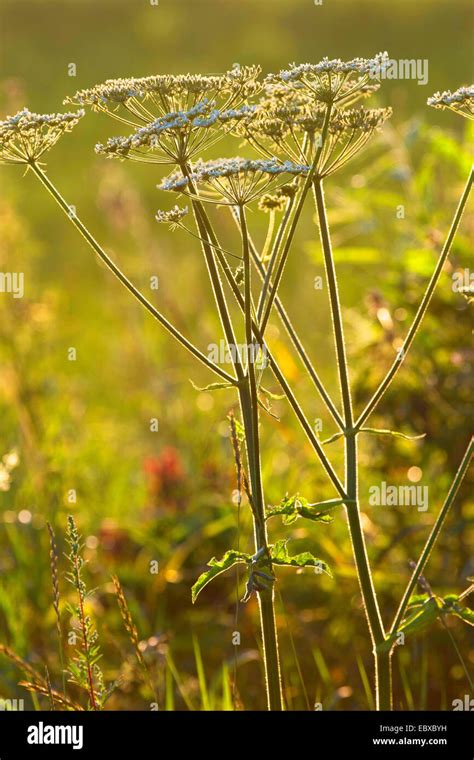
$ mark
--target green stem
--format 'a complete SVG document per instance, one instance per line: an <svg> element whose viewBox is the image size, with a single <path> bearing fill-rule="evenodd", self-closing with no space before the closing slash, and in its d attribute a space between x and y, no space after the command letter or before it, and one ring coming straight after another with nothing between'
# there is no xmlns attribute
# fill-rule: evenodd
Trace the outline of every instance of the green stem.
<svg viewBox="0 0 474 760"><path fill-rule="evenodd" d="M279 316L297 353L326 406L341 431L344 427L344 421L325 388L314 367L279 297L275 297L275 306ZM251 243L250 248L253 261L262 279L265 277L265 269L258 256L255 248Z"/></svg>
<svg viewBox="0 0 474 760"><path fill-rule="evenodd" d="M314 384L335 421L341 430L345 427L341 416L336 408L312 364L310 359L278 295L275 295L275 305L281 320L294 346L296 351ZM264 281L267 271L261 261L254 243L249 235L249 245L252 258L262 280ZM234 292L236 288L232 284L233 275L224 258L223 266L228 270L227 278ZM232 212L232 216L237 225L240 226L239 216ZM254 334L259 334L262 340L264 336L254 324ZM236 299L239 303L239 292L237 287Z"/></svg>
<svg viewBox="0 0 474 760"><path fill-rule="evenodd" d="M435 289L438 282L462 217L470 192L474 177L474 168L472 168L456 211L447 237L437 264L419 307L402 347L398 352L396 358L387 374L362 412L356 422L356 429L360 428L375 409L400 368L413 341L428 308Z"/></svg>
<svg viewBox="0 0 474 760"><path fill-rule="evenodd" d="M391 637L396 634L399 626L402 621L411 596L415 589L419 579L422 574L429 557L443 526L444 522L451 507L467 472L474 453L474 438L471 438L457 472L441 509L435 522L404 593L390 630Z"/></svg>
<svg viewBox="0 0 474 760"><path fill-rule="evenodd" d="M255 548L258 553L262 548L267 555L269 574L274 575L268 546L263 485L261 473L258 394L255 369L255 355L253 349L251 265L245 209L241 207L240 212L244 267L244 301L245 331L248 355L247 366L247 394L241 393L244 405L242 410L246 417L245 427L247 439L250 443L252 454L250 465L250 477L252 489ZM268 705L269 710L281 711L283 707L278 642L274 605L274 591L272 582L270 588L258 592L263 642L263 652Z"/></svg>
<svg viewBox="0 0 474 760"><path fill-rule="evenodd" d="M204 211L201 202L193 198L192 203L193 210L200 237L202 241L201 244L219 315L229 349L235 348L230 351L235 371L239 382L243 380L244 375L241 358L237 347L237 343L228 307L219 273L214 256L213 242L208 234L205 222L203 217ZM185 164L180 167L184 176L188 177L188 186L192 195L196 195L196 191L191 178L189 167Z"/></svg>
<svg viewBox="0 0 474 760"><path fill-rule="evenodd" d="M390 711L393 709L392 694L392 651L385 651L377 652L375 658L376 682L378 686L377 697L377 704L376 709L380 711Z"/></svg>
<svg viewBox="0 0 474 760"><path fill-rule="evenodd" d="M345 349L344 333L336 273L325 206L323 184L322 179L317 179L313 184L313 189L318 216L321 240L327 279L332 318L341 395L344 413L344 420L346 428L351 429L353 425L353 417L349 377Z"/></svg>
<svg viewBox="0 0 474 760"><path fill-rule="evenodd" d="M354 558L372 644L375 663L376 709L390 709L391 698L390 663L376 649L385 643L385 633L369 562L365 539L362 527L358 496L357 434L353 427L353 417L351 391L346 356L342 316L334 261L324 199L322 180L319 178L314 181L314 193L319 223L321 241L325 265L334 335L340 388L344 413L345 465L345 490L347 498L346 508Z"/></svg>
<svg viewBox="0 0 474 760"><path fill-rule="evenodd" d="M252 326L254 336L265 349L266 355L269 365L287 398L289 403L302 427L308 439L320 460L322 465L332 482L341 497L346 496L342 485L311 426L278 364L271 354L269 349L265 342L260 328L253 319ZM214 249L221 268L241 310L245 309L244 300L230 268L225 258L222 254L218 241L205 210L199 202L199 215L205 224L206 234Z"/></svg>
<svg viewBox="0 0 474 760"><path fill-rule="evenodd" d="M273 247L266 274L265 275L262 288L259 299L257 311L257 322L260 324L268 290L271 285L271 277L278 255L281 245L291 214L295 199L294 197L289 200L283 217L279 226ZM261 259L265 259L263 255Z"/></svg>
<svg viewBox="0 0 474 760"><path fill-rule="evenodd" d="M235 385L236 379L216 365L203 353L182 335L146 298L133 284L105 252L76 214L71 212L71 208L50 180L35 162L30 164L32 170L43 185L56 201L72 223L81 234L93 250L122 284L172 336L203 364L222 378Z"/></svg>
<svg viewBox="0 0 474 760"><path fill-rule="evenodd" d="M304 205L308 193L312 185L317 169L319 160L325 145L332 109L332 105L328 105L326 111L324 122L321 134L321 141L316 151L314 159L306 177L301 193L298 200L287 237L276 269L273 286L270 290L268 301L261 320L260 325L263 335L270 316L274 300L278 291L285 266Z"/></svg>

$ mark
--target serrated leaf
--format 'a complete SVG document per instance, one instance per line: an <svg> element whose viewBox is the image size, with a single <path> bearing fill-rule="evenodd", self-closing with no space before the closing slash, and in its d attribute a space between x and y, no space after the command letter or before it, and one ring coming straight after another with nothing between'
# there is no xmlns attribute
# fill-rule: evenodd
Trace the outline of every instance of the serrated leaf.
<svg viewBox="0 0 474 760"><path fill-rule="evenodd" d="M314 521L327 523L331 522L333 518L330 512L336 507L344 503L342 499L337 499L314 503L310 503L306 498L302 497L297 494L290 497L286 496L279 505L274 506L267 509L266 514L267 519L274 516L282 516L284 524L289 525L293 523L300 517Z"/></svg>
<svg viewBox="0 0 474 760"><path fill-rule="evenodd" d="M197 597L204 587L217 576L239 563L248 563L252 560L250 555L234 550L228 550L220 560L214 557L208 562L209 570L201 574L192 588L192 602L195 603Z"/></svg>
<svg viewBox="0 0 474 760"><path fill-rule="evenodd" d="M311 552L303 552L293 556L289 555L287 547L287 539L283 539L276 542L271 549L271 553L272 563L276 565L302 568L310 566L319 568L321 572L325 572L331 577L333 576L326 562L317 558Z"/></svg>

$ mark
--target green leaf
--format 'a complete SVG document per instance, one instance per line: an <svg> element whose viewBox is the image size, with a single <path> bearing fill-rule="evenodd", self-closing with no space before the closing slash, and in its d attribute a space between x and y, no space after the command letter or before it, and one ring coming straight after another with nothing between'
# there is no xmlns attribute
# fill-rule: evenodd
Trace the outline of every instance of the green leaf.
<svg viewBox="0 0 474 760"><path fill-rule="evenodd" d="M290 556L287 547L288 539L283 539L276 542L271 549L271 553L272 563L276 565L296 567L301 568L310 566L319 568L321 572L325 572L331 577L333 576L327 563L317 558L311 552L304 552L296 555Z"/></svg>
<svg viewBox="0 0 474 760"><path fill-rule="evenodd" d="M219 390L234 388L237 386L229 382L216 383L212 383L204 387L200 387L195 384L191 379L190 382L194 389L200 392L211 392Z"/></svg>
<svg viewBox="0 0 474 760"><path fill-rule="evenodd" d="M271 411L271 407L266 405L259 399L257 401L259 406L270 416L276 420L280 422L280 418L275 414Z"/></svg>
<svg viewBox="0 0 474 760"><path fill-rule="evenodd" d="M428 597L420 604L420 597L416 597L415 604L410 603L406 611L414 610L402 623L398 632L402 632L408 635L420 633L429 628L439 617L442 611L443 601L434 596Z"/></svg>
<svg viewBox="0 0 474 760"><path fill-rule="evenodd" d="M293 523L300 517L314 521L327 523L331 522L333 518L330 512L336 507L344 503L342 499L337 499L314 503L309 503L307 499L296 494L290 497L286 496L279 505L267 509L266 514L266 519L276 516L282 516L284 525L289 525Z"/></svg>
<svg viewBox="0 0 474 760"><path fill-rule="evenodd" d="M467 607L461 607L455 606L452 611L453 614L460 618L467 623L474 626L474 610Z"/></svg>
<svg viewBox="0 0 474 760"><path fill-rule="evenodd" d="M444 597L444 606L443 611L449 614L451 614L461 619L467 623L474 626L474 610L459 603L459 595L451 594Z"/></svg>
<svg viewBox="0 0 474 760"><path fill-rule="evenodd" d="M273 400L283 400L287 397L283 394L276 394L260 386L259 391L269 398Z"/></svg>
<svg viewBox="0 0 474 760"><path fill-rule="evenodd" d="M197 597L201 591L209 582L222 573L239 563L249 563L252 559L250 555L234 550L228 550L220 560L214 557L208 562L209 570L201 574L192 588L192 602L195 603Z"/></svg>
<svg viewBox="0 0 474 760"><path fill-rule="evenodd" d="M361 428L360 432L372 434L383 435L387 435L408 440L419 440L425 437L427 434L422 434L413 436L404 434L400 432L387 429L367 428Z"/></svg>

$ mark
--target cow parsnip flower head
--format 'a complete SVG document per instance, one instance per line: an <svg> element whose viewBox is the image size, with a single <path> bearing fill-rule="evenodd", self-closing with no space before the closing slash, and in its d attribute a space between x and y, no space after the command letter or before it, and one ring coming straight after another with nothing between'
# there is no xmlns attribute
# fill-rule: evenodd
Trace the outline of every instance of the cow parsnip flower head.
<svg viewBox="0 0 474 760"><path fill-rule="evenodd" d="M315 175L322 178L334 173L352 159L362 150L373 135L385 122L392 114L392 108L366 109L360 106L359 108L340 111L336 111L330 121L327 139L322 148Z"/></svg>
<svg viewBox="0 0 474 760"><path fill-rule="evenodd" d="M158 118L146 125L139 127L129 136L109 138L105 144L96 144L96 152L107 156L140 161L149 163L170 164L183 164L188 162L197 154L202 152L219 139L239 121L248 117L253 107L246 105L222 111L215 107L215 102L205 99L186 111L172 112Z"/></svg>
<svg viewBox="0 0 474 760"><path fill-rule="evenodd" d="M159 188L165 190L187 193L191 195L195 195L195 186L203 185L209 194L198 196L203 200L213 202L222 205L243 206L263 196L285 175L297 176L306 174L309 170L309 166L286 161L282 162L274 158L269 160L255 159L248 159L237 157L203 162L201 161L194 165L189 176L184 176L178 173L174 173L163 180Z"/></svg>
<svg viewBox="0 0 474 760"><path fill-rule="evenodd" d="M39 161L44 154L53 147L63 134L72 130L85 113L82 109L74 113L38 114L30 112L26 107L20 111L0 122L0 162L10 164L29 164Z"/></svg>
<svg viewBox="0 0 474 760"><path fill-rule="evenodd" d="M427 100L427 104L436 108L448 108L461 115L470 119L474 119L474 85L460 87L454 92L448 90L441 93L437 92Z"/></svg>
<svg viewBox="0 0 474 760"><path fill-rule="evenodd" d="M275 92L261 99L253 111L248 114L246 118L235 124L234 131L245 138L257 152L266 157L271 158L275 155L282 155L296 162L309 162L309 145L315 133L323 128L326 108L320 104L315 104L313 99L306 93L299 91L292 93L287 90L285 94L279 87Z"/></svg>
<svg viewBox="0 0 474 760"><path fill-rule="evenodd" d="M117 119L133 126L141 126L150 124L159 118L175 112L188 112L205 100L213 102L222 110L238 107L257 91L260 86L259 82L260 66L241 66L236 64L233 68L223 74L203 75L186 74L182 75L158 75L136 78L110 79L91 88L79 90L71 97L66 98L65 103L73 103L82 106L89 105L95 110L104 112Z"/></svg>
<svg viewBox="0 0 474 760"><path fill-rule="evenodd" d="M362 107L352 109L333 107L329 117L327 132L323 138L328 106L321 103L298 90L293 97L279 93L277 98L273 96L262 99L253 113L239 123L238 130L260 154L266 157L278 156L297 162L312 165L318 151L320 153L315 174L321 176L332 173L344 163L354 157L365 145L374 133L392 113L391 109L366 109Z"/></svg>
<svg viewBox="0 0 474 760"><path fill-rule="evenodd" d="M328 104L351 105L358 97L370 94L371 89L390 64L388 53L382 52L370 59L356 58L349 61L325 58L317 64L306 63L302 64L291 64L288 69L280 71L279 75L270 76L269 83L279 80L285 84L302 86L312 93L318 101Z"/></svg>
<svg viewBox="0 0 474 760"><path fill-rule="evenodd" d="M155 216L155 220L159 223L169 224L171 229L173 230L180 226L184 217L189 213L188 207L180 207L176 204L173 208L167 211L162 210L158 210Z"/></svg>

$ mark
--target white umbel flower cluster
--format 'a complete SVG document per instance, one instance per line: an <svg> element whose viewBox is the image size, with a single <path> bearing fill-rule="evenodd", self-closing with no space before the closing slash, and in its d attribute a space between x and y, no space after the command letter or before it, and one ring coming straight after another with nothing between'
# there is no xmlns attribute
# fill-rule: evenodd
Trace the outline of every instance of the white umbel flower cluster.
<svg viewBox="0 0 474 760"><path fill-rule="evenodd" d="M436 108L448 108L470 119L474 119L474 85L460 87L454 93L449 90L442 92L437 92L427 100L427 104Z"/></svg>
<svg viewBox="0 0 474 760"><path fill-rule="evenodd" d="M169 191L194 193L194 187L201 184L208 185L216 194L215 202L226 202L232 205L244 205L251 202L265 194L270 186L280 177L288 174L294 176L305 175L311 167L301 164L296 164L290 161L279 161L275 158L266 160L260 159L248 159L238 157L214 160L206 162L199 162L193 166L189 177L176 172L163 180L158 188ZM211 199L203 196L204 201Z"/></svg>
<svg viewBox="0 0 474 760"><path fill-rule="evenodd" d="M188 206L182 208L177 205L176 204L173 208L167 211L162 210L158 210L155 216L156 221L159 223L168 223L173 227L179 225L181 221L188 213Z"/></svg>
<svg viewBox="0 0 474 760"><path fill-rule="evenodd" d="M45 114L34 113L25 108L0 122L0 162L11 164L28 164L39 160L47 150L53 147L63 134L72 130L77 124L84 114L83 110L76 112Z"/></svg>
<svg viewBox="0 0 474 760"><path fill-rule="evenodd" d="M205 99L186 111L172 112L156 119L147 125L138 127L130 136L109 138L105 144L96 144L96 152L111 157L125 158L152 163L181 164L189 161L197 152L201 152L212 142L219 138L241 120L247 118L252 111L252 107L247 105L223 111L215 107L215 102ZM215 127L222 127L222 133L218 134L215 130L207 131Z"/></svg>
<svg viewBox="0 0 474 760"><path fill-rule="evenodd" d="M204 99L218 101L221 110L237 107L254 94L260 87L259 80L260 66L235 66L224 74L202 75L187 74L181 75L155 75L146 77L110 79L91 88L79 90L73 96L66 98L65 103L73 103L83 106L89 105L95 110L102 111L119 120L134 126L150 124L158 118L174 112L188 111Z"/></svg>
<svg viewBox="0 0 474 760"><path fill-rule="evenodd" d="M371 58L355 58L349 61L325 58L318 63L291 64L287 70L282 70L278 76L281 82L288 84L297 84L306 88L321 102L335 104L352 97L357 93L371 80L376 80L381 77L390 65L390 59L387 52L382 52ZM276 77L272 76L269 81L274 81Z"/></svg>

